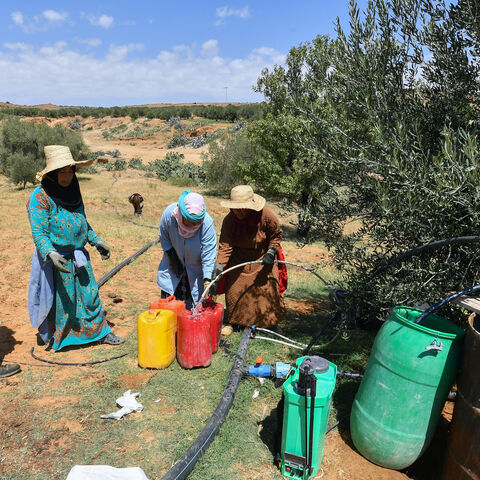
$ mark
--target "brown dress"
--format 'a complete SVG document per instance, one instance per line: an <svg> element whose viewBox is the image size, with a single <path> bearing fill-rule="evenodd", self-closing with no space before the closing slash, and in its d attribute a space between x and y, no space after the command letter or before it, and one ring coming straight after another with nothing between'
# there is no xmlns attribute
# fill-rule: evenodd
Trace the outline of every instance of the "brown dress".
<svg viewBox="0 0 480 480"><path fill-rule="evenodd" d="M247 326L255 324L260 327L268 327L277 324L283 317L285 313L285 307L279 291L277 262L272 266L258 264L248 265L234 270L226 274L226 305L229 323ZM225 269L245 262L261 260L269 248L274 248L278 251L282 236L278 219L270 209L265 206L259 215L258 224L251 232L234 233L234 215L231 211L223 221L220 235L217 262L223 265Z"/></svg>

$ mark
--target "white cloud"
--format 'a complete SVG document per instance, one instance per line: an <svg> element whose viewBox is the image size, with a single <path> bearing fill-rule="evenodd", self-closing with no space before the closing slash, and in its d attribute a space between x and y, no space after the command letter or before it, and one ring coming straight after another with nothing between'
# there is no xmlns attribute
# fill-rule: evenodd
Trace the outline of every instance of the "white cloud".
<svg viewBox="0 0 480 480"><path fill-rule="evenodd" d="M86 18L93 26L98 26L107 29L111 27L112 26L114 22L114 18L108 15L104 14L98 16L82 13L82 18Z"/></svg>
<svg viewBox="0 0 480 480"><path fill-rule="evenodd" d="M217 55L219 51L218 42L218 41L214 39L210 39L202 44L202 48L201 53L204 56L213 56Z"/></svg>
<svg viewBox="0 0 480 480"><path fill-rule="evenodd" d="M9 43L7 42L3 44L5 48L9 49L10 50L19 50L24 51L28 49L29 48L27 44L19 42L13 43Z"/></svg>
<svg viewBox="0 0 480 480"><path fill-rule="evenodd" d="M107 57L111 61L117 61L124 60L128 54L132 52L137 51L143 50L144 46L141 44L135 44L131 43L126 45L117 46L115 45L111 45Z"/></svg>
<svg viewBox="0 0 480 480"><path fill-rule="evenodd" d="M35 15L30 19L25 17L22 12L17 11L12 13L11 17L15 25L21 28L25 33L29 34L41 31L45 31L53 27L57 26L68 18L68 13L64 12L60 12L53 10L44 10L41 15Z"/></svg>
<svg viewBox="0 0 480 480"><path fill-rule="evenodd" d="M19 26L22 26L24 22L24 18L22 13L17 11L11 14L11 17L14 23Z"/></svg>
<svg viewBox="0 0 480 480"><path fill-rule="evenodd" d="M75 40L79 43L87 45L93 47L99 46L102 42L99 38L78 38Z"/></svg>
<svg viewBox="0 0 480 480"><path fill-rule="evenodd" d="M54 10L45 10L42 14L46 19L52 22L59 22L64 21L68 17L68 13L62 12L58 12Z"/></svg>
<svg viewBox="0 0 480 480"><path fill-rule="evenodd" d="M248 5L241 9L233 9L227 6L226 6L216 8L216 16L218 18L214 25L218 26L224 24L226 18L232 16L236 16L244 19L250 17L250 13Z"/></svg>
<svg viewBox="0 0 480 480"><path fill-rule="evenodd" d="M0 87L3 97L14 103L27 104L37 104L50 102L58 104L107 105L131 103L136 101L156 103L174 101L223 101L225 97L224 86L228 86L229 101L262 101L262 96L251 91L263 68L271 68L286 57L279 52L263 46L240 58L229 58L218 56L219 45L216 40L208 40L200 46L179 45L159 52L155 57L143 57L134 54L143 48L142 44L112 45L107 53L102 57L76 51L62 42L40 48L10 48L4 45L0 50L0 71L9 73L0 76Z"/></svg>

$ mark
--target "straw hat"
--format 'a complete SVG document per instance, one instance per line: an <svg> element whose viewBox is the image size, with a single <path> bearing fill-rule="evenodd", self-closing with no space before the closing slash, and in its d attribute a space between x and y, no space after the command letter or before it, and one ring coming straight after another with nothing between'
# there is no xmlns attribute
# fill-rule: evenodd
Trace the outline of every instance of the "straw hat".
<svg viewBox="0 0 480 480"><path fill-rule="evenodd" d="M93 159L81 161L75 161L73 158L68 146L56 145L49 145L44 147L44 151L46 159L46 167L36 175L37 180L41 181L44 175L54 170L63 168L64 167L72 165L79 167L91 165L94 161Z"/></svg>
<svg viewBox="0 0 480 480"><path fill-rule="evenodd" d="M220 202L223 207L233 209L249 209L253 210L258 211L262 210L265 205L266 201L263 197L259 195L254 193L252 187L248 185L240 185L232 188L230 195L230 200Z"/></svg>

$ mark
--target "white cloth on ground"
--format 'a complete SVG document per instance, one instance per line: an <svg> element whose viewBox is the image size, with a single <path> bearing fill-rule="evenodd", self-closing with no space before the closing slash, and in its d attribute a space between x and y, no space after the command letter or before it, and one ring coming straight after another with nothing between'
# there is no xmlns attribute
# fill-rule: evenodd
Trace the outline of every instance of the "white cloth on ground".
<svg viewBox="0 0 480 480"><path fill-rule="evenodd" d="M132 394L130 389L124 392L123 396L118 398L116 401L117 405L121 407L118 411L107 414L101 415L101 418L108 419L110 418L119 420L125 415L130 413L134 411L139 412L143 411L143 405L136 401L136 397L140 396L140 393L138 392Z"/></svg>
<svg viewBox="0 0 480 480"><path fill-rule="evenodd" d="M137 467L121 468L117 468L105 465L75 465L71 470L66 480L96 480L100 479L105 480L149 480L141 468Z"/></svg>

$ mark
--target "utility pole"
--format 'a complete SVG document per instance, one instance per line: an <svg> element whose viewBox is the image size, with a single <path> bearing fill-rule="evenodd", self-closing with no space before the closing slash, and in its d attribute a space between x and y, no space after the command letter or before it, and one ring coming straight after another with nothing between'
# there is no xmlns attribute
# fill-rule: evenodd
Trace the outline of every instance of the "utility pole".
<svg viewBox="0 0 480 480"><path fill-rule="evenodd" d="M224 87L225 91L225 102L228 102L227 92L228 88L228 86L226 86Z"/></svg>

